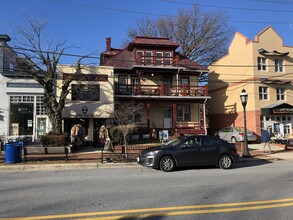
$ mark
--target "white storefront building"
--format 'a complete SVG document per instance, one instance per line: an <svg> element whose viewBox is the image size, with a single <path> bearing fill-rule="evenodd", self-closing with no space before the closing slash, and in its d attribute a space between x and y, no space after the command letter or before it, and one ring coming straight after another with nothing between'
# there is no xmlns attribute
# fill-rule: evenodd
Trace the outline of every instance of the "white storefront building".
<svg viewBox="0 0 293 220"><path fill-rule="evenodd" d="M32 141L38 140L41 135L49 131L50 127L48 117L46 116L43 104L43 88L34 80L18 71L16 63L17 55L15 51L6 43L10 41L9 35L0 35L0 109L0 136L6 140L24 137L28 137L32 139Z"/></svg>

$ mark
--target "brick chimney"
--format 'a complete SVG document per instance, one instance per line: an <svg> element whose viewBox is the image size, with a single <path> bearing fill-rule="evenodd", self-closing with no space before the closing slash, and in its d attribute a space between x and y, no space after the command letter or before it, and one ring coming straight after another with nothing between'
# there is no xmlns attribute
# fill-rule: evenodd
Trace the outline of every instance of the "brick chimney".
<svg viewBox="0 0 293 220"><path fill-rule="evenodd" d="M111 39L112 38L108 37L106 39L106 51L111 51Z"/></svg>
<svg viewBox="0 0 293 220"><path fill-rule="evenodd" d="M11 39L8 35L4 34L0 34L0 45L2 45L2 42L6 43L7 42L11 40Z"/></svg>

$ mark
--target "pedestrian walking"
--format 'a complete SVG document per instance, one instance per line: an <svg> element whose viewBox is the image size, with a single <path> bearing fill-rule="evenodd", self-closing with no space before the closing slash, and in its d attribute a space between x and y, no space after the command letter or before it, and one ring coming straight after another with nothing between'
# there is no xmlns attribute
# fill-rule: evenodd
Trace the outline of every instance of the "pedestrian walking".
<svg viewBox="0 0 293 220"><path fill-rule="evenodd" d="M266 130L268 129L262 129L261 131L261 135L263 146L263 153L266 153L266 147L268 148L269 152L269 153L273 153L272 149L271 151L270 139L270 135L268 131Z"/></svg>

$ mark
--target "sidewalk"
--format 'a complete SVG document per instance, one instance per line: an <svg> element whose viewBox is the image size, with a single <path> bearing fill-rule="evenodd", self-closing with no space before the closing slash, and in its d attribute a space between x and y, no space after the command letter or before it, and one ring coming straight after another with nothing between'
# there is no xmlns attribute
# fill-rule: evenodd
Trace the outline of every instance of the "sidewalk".
<svg viewBox="0 0 293 220"><path fill-rule="evenodd" d="M24 163L23 162L10 164L5 164L5 157L4 153L0 154L0 172L11 172L34 171L56 170L73 169L91 169L102 168L125 167L135 167L139 166L136 162L132 162L110 163L101 163L101 150L96 149L92 148L89 149L85 148L82 152L74 153L70 154L66 164L63 156L57 155L39 155L36 157L33 155L29 157L29 161ZM248 158L242 158L243 151L238 152L241 161L248 161L256 159L275 161L280 160L293 160L293 146L289 147L285 150L285 145L273 144L271 145L274 152L273 154L263 154L262 144L249 144L249 151L252 157Z"/></svg>
<svg viewBox="0 0 293 220"><path fill-rule="evenodd" d="M271 154L263 154L263 144L249 144L249 151L252 157L260 159L275 160L293 160L293 146L287 146L287 150L286 148L285 150L286 146L281 144L275 144L274 142L271 146L273 153ZM242 156L242 152L238 152L240 156Z"/></svg>

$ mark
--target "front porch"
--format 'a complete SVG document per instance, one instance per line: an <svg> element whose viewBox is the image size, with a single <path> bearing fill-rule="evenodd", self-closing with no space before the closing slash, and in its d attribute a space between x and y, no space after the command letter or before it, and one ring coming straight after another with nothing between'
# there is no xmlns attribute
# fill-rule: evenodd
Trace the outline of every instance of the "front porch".
<svg viewBox="0 0 293 220"><path fill-rule="evenodd" d="M159 131L168 131L169 138L176 137L181 135L190 134L200 134L202 135L207 134L205 120L205 108L204 101L192 100L185 101L181 100L175 104L172 100L145 100L137 99L136 102L143 102L145 107L144 109L137 118L137 127L136 131L132 134L132 139L136 140L151 139L159 139Z"/></svg>

